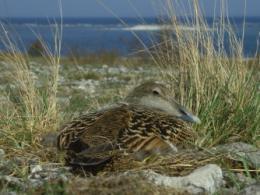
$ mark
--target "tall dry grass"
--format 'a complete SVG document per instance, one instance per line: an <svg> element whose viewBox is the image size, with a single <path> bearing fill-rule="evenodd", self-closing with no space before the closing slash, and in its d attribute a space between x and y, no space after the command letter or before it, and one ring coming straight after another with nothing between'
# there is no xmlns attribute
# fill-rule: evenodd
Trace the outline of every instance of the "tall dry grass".
<svg viewBox="0 0 260 195"><path fill-rule="evenodd" d="M58 25L54 28L53 35L55 47L51 50L39 36L38 39L43 47L43 54L44 62L48 68L49 73L42 86L37 86L37 79L34 75L30 64L31 60L29 56L25 53L20 51L15 41L6 33L2 33L1 40L6 49L6 51L0 54L1 61L6 64L8 75L7 77L8 87L5 95L7 99L1 105L1 137L0 141L4 147L4 145L8 146L7 142L14 146L28 145L34 145L38 143L39 135L47 131L55 130L58 124L59 116L57 102L58 79L59 75L62 28ZM1 25L1 32L5 32L7 31L4 25Z"/></svg>
<svg viewBox="0 0 260 195"><path fill-rule="evenodd" d="M176 8L182 6L180 1L165 0L163 7L164 13L167 13L170 20L166 21L167 27L161 33L159 43L154 44L148 53L152 56L160 72L162 77L166 82L170 83L176 96L179 101L197 113L202 120L202 124L196 127L201 136L197 141L198 146L212 146L231 141L245 141L260 146L260 101L257 78L254 73L259 70L259 61L255 60L246 60L243 54L243 38L238 38L229 19L225 1L221 1L221 5L220 16L213 19L213 25L209 25L200 8L198 1L190 1L190 6L193 13L192 17L187 15L181 20L178 18ZM256 64L250 67L249 63Z"/></svg>

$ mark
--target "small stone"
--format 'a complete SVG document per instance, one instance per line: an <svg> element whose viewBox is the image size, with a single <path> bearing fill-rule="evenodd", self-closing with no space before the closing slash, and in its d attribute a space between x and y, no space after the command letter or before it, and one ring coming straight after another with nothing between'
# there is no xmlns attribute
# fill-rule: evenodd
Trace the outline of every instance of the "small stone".
<svg viewBox="0 0 260 195"><path fill-rule="evenodd" d="M62 165L61 167L59 163L47 163L49 164L35 165L34 165L30 167L31 173L28 177L28 179L31 179L32 181L37 180L45 180L60 179L63 181L67 180L67 176L69 176L71 175L69 167L63 167Z"/></svg>
<svg viewBox="0 0 260 195"><path fill-rule="evenodd" d="M43 186L44 183L45 182L39 179L29 179L28 182L28 186L30 186L32 188L37 188Z"/></svg>
<svg viewBox="0 0 260 195"><path fill-rule="evenodd" d="M243 189L239 194L240 195L260 195L260 184L258 181L258 183L251 185Z"/></svg>
<svg viewBox="0 0 260 195"><path fill-rule="evenodd" d="M223 183L223 176L222 171L220 167L214 164L210 164L199 168L195 170L190 174L186 176L182 177L171 177L158 174L152 171L146 171L144 176L149 180L155 184L158 185L162 185L166 187L174 188L184 192L187 192L191 194L209 193L211 194L217 191Z"/></svg>
<svg viewBox="0 0 260 195"><path fill-rule="evenodd" d="M12 191L2 191L1 190L0 195L17 195L17 193Z"/></svg>
<svg viewBox="0 0 260 195"><path fill-rule="evenodd" d="M233 155L235 159L239 160L244 159L248 160L248 161L253 168L258 169L260 168L260 149L257 148L252 145L241 142L237 142L235 143L227 144L219 146L218 145L215 149L218 151L227 152L231 153L232 157Z"/></svg>
<svg viewBox="0 0 260 195"><path fill-rule="evenodd" d="M120 72L125 73L127 73L129 71L126 67L122 66L119 67L120 71Z"/></svg>
<svg viewBox="0 0 260 195"><path fill-rule="evenodd" d="M11 186L9 187L14 187L18 188L16 187L23 189L24 187L24 185L20 179L12 176L3 175L5 176L0 176L0 184L2 185Z"/></svg>
<svg viewBox="0 0 260 195"><path fill-rule="evenodd" d="M103 65L102 66L103 70L104 69L108 68L108 66L109 65L105 64Z"/></svg>
<svg viewBox="0 0 260 195"><path fill-rule="evenodd" d="M41 165L31 165L30 167L30 171L32 174L42 171L43 169Z"/></svg>
<svg viewBox="0 0 260 195"><path fill-rule="evenodd" d="M238 180L238 181L246 185L250 185L255 183L256 181L256 180L250 177L246 177L244 174L238 173L237 172L236 176Z"/></svg>

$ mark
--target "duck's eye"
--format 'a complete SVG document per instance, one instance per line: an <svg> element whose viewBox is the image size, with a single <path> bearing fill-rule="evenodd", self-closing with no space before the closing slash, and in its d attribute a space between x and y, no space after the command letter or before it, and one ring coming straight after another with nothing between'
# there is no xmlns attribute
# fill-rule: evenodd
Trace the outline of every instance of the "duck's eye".
<svg viewBox="0 0 260 195"><path fill-rule="evenodd" d="M161 94L160 93L158 90L153 90L153 94L157 96Z"/></svg>

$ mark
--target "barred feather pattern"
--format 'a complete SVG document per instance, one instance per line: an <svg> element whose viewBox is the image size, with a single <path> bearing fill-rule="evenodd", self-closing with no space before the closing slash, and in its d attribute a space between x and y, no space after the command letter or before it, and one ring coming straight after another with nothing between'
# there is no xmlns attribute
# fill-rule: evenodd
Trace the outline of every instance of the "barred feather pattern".
<svg viewBox="0 0 260 195"><path fill-rule="evenodd" d="M167 151L174 148L179 145L185 145L193 142L196 136L188 124L181 120L166 113L153 109L138 105L118 104L119 105L92 113L86 114L75 119L63 127L58 137L58 149L67 151L68 156L75 161L84 161L86 165L91 164L96 161L98 163L113 156L113 154L119 151L126 153L137 153L141 151L150 152L156 152Z"/></svg>

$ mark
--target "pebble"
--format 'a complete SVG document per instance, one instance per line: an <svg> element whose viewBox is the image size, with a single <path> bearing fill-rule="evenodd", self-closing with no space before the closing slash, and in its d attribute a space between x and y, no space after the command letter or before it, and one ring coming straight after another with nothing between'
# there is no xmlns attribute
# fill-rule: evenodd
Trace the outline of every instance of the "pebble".
<svg viewBox="0 0 260 195"><path fill-rule="evenodd" d="M257 148L252 145L246 143L240 142L234 142L236 143L232 143L219 146L215 147L216 150L225 152L229 152L236 160L240 160L245 159L249 162L250 166L251 166L256 169L260 169L260 149Z"/></svg>
<svg viewBox="0 0 260 195"><path fill-rule="evenodd" d="M156 185L163 185L163 186L177 189L180 191L187 192L191 194L196 194L207 193L212 194L216 192L223 184L223 176L222 171L220 167L214 164L210 164L199 168L195 170L190 174L186 176L180 177L172 177L161 175L152 171L149 171L145 173L145 177Z"/></svg>
<svg viewBox="0 0 260 195"><path fill-rule="evenodd" d="M248 186L242 190L239 194L240 195L260 195L260 182L259 182L257 183L256 183L252 185Z"/></svg>

